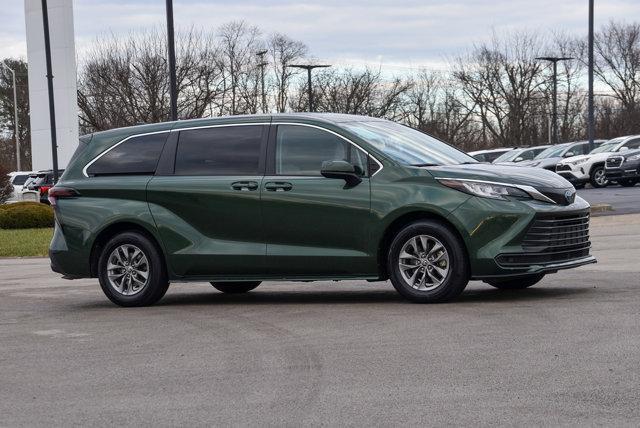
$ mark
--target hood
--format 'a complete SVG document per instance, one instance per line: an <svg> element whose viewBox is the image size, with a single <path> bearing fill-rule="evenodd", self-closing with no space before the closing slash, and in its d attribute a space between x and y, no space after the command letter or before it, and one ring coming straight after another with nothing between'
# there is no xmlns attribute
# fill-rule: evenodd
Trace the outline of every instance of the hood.
<svg viewBox="0 0 640 428"><path fill-rule="evenodd" d="M531 186L560 205L566 205L572 203L575 197L575 188L570 182L554 172L540 168L524 167L517 164L512 165L473 163L475 164L452 165L432 167L427 168L435 178L463 178L475 180L482 180L510 184Z"/></svg>
<svg viewBox="0 0 640 428"><path fill-rule="evenodd" d="M584 155L580 155L566 158L558 162L559 163L566 164L584 159L590 161L606 160L612 153L610 152L603 152L601 153L590 154Z"/></svg>

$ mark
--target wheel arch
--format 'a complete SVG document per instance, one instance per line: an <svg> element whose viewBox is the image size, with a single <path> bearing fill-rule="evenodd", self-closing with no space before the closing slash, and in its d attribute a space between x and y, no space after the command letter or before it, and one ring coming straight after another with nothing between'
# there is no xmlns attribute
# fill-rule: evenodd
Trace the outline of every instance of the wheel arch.
<svg viewBox="0 0 640 428"><path fill-rule="evenodd" d="M597 161L592 164L589 170L589 175L590 177L593 172L593 171L596 167L600 167L600 166L604 167L605 165L605 161Z"/></svg>
<svg viewBox="0 0 640 428"><path fill-rule="evenodd" d="M422 220L434 220L440 222L458 237L467 257L467 262L469 265L469 253L464 239L455 224L441 214L425 210L415 210L403 213L394 218L386 227L378 243L377 258L379 269L379 274L381 279L388 279L388 275L386 263L386 257L393 238L402 228L411 223Z"/></svg>
<svg viewBox="0 0 640 428"><path fill-rule="evenodd" d="M148 228L138 223L130 221L118 221L103 228L96 236L91 247L90 258L90 273L91 277L97 277L98 269L98 262L102 249L111 238L119 233L128 232L137 232L149 239L159 252L162 258L165 262L165 266L168 270L168 266L164 250L160 242Z"/></svg>

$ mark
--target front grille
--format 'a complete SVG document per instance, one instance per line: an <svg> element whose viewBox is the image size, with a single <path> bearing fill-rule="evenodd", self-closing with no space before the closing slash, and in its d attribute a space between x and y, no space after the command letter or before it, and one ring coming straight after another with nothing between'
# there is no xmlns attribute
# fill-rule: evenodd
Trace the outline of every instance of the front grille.
<svg viewBox="0 0 640 428"><path fill-rule="evenodd" d="M545 196L553 200L557 204L566 206L572 204L575 200L576 193L575 188L573 188L561 189L552 188L554 189L544 188L537 189Z"/></svg>
<svg viewBox="0 0 640 428"><path fill-rule="evenodd" d="M606 168L614 168L619 167L622 163L624 159L624 158L620 156L615 156L617 157L611 157L607 158L606 163Z"/></svg>
<svg viewBox="0 0 640 428"><path fill-rule="evenodd" d="M558 164L556 167L556 171L571 171L571 167L569 165L563 164Z"/></svg>
<svg viewBox="0 0 640 428"><path fill-rule="evenodd" d="M531 224L522 242L523 253L498 255L497 261L501 265L511 267L524 267L534 264L546 264L570 261L588 256L590 247L589 234L589 211L570 215L538 216Z"/></svg>

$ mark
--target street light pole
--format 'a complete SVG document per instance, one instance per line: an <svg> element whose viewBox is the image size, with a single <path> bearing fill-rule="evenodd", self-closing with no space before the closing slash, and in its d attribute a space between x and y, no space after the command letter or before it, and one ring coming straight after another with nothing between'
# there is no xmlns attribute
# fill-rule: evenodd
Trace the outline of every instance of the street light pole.
<svg viewBox="0 0 640 428"><path fill-rule="evenodd" d="M308 91L309 111L312 112L314 111L313 96L312 81L311 74L313 69L318 68L322 68L331 67L331 65L302 65L298 64L296 65L288 65L288 67L304 69L307 71L307 77L308 83L307 87Z"/></svg>
<svg viewBox="0 0 640 428"><path fill-rule="evenodd" d="M50 117L51 142L52 148L53 184L57 183L59 174L58 169L57 142L57 135L56 124L52 69L49 26L47 3L47 0L42 0L41 3L42 7L44 36L45 54L48 90L49 107Z"/></svg>
<svg viewBox="0 0 640 428"><path fill-rule="evenodd" d="M588 130L589 150L591 151L595 148L594 141L594 92L593 88L594 80L594 6L594 0L589 0L589 15L588 19L589 23L588 36Z"/></svg>
<svg viewBox="0 0 640 428"><path fill-rule="evenodd" d="M260 68L261 78L261 90L262 112L264 113L268 112L267 111L266 95L265 88L265 80L264 67L269 64L264 61L264 56L269 51L265 50L260 51L255 54L260 58L260 62L257 64Z"/></svg>
<svg viewBox="0 0 640 428"><path fill-rule="evenodd" d="M177 108L177 94L176 71L175 46L174 35L173 4L172 0L166 0L167 37L168 53L169 78L170 90L170 120L175 121L178 119Z"/></svg>
<svg viewBox="0 0 640 428"><path fill-rule="evenodd" d="M552 97L553 101L552 108L552 131L553 135L552 144L558 144L557 114L557 62L561 61L574 59L569 57L538 57L535 59L548 61L552 62L553 68L553 92Z"/></svg>
<svg viewBox="0 0 640 428"><path fill-rule="evenodd" d="M14 119L15 123L14 127L14 131L16 147L16 165L17 171L21 171L20 150L20 143L19 130L18 115L17 92L15 71L9 67L3 62L2 64L12 75L13 94L14 106Z"/></svg>

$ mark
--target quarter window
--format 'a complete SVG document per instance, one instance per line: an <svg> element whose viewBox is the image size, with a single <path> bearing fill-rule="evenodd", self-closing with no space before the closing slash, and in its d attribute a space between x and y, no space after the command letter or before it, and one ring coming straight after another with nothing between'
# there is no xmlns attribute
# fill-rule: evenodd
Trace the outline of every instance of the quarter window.
<svg viewBox="0 0 640 428"><path fill-rule="evenodd" d="M259 175L259 166L262 137L264 126L252 125L245 126L227 126L181 131L178 143L175 165L175 174L180 175Z"/></svg>
<svg viewBox="0 0 640 428"><path fill-rule="evenodd" d="M160 133L131 138L113 148L103 155L87 169L87 173L94 176L103 175L150 175L154 174L159 158L168 135L168 133Z"/></svg>
<svg viewBox="0 0 640 428"><path fill-rule="evenodd" d="M305 176L319 176L323 162L328 161L342 160L350 162L355 168L359 175L366 175L367 155L356 147L345 140L329 132L310 127L293 125L278 125L275 152L275 174L280 175Z"/></svg>

